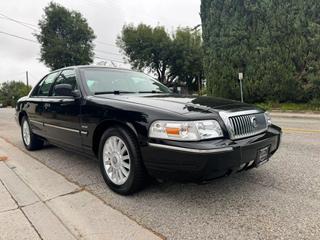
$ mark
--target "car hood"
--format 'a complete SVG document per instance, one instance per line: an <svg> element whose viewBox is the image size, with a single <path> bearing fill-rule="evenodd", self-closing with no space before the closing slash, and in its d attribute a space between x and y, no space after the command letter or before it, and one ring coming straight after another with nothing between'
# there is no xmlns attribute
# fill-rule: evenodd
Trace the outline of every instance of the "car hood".
<svg viewBox="0 0 320 240"><path fill-rule="evenodd" d="M98 95L94 97L101 98L105 98L123 101L153 107L164 110L181 114L204 113L208 113L224 111L230 112L250 110L257 109L262 110L254 106L236 101L221 98L202 96L190 96L174 94L129 94L111 95L107 95Z"/></svg>

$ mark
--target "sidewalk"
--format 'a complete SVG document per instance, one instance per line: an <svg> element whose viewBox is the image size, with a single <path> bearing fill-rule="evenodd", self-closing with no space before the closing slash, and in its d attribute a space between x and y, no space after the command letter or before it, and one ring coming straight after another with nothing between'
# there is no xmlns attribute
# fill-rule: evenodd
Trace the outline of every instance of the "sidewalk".
<svg viewBox="0 0 320 240"><path fill-rule="evenodd" d="M144 228L126 216L112 208L90 193L80 188L76 185L68 181L64 177L50 169L27 154L0 138L0 160L0 180L0 240L7 240L26 239L35 240L40 239L47 240L102 239L131 239L161 239L150 231ZM7 161L4 156L7 156Z"/></svg>

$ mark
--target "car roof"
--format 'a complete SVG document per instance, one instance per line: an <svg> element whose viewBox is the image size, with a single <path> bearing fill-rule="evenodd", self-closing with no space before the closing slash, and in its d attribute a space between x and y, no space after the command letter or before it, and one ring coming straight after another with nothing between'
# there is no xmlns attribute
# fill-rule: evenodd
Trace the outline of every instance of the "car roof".
<svg viewBox="0 0 320 240"><path fill-rule="evenodd" d="M105 66L91 65L76 65L74 66L70 66L58 69L57 69L51 72L66 70L69 69L79 69L86 68L107 69L114 70L127 71L136 72L130 69L124 68L109 67Z"/></svg>

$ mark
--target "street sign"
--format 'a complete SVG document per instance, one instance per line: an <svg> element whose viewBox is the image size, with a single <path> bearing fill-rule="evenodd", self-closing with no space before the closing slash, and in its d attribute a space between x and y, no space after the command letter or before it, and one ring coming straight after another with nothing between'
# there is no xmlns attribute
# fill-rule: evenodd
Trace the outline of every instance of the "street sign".
<svg viewBox="0 0 320 240"><path fill-rule="evenodd" d="M241 73L243 72L239 73L239 79L240 81L243 80L243 73Z"/></svg>
<svg viewBox="0 0 320 240"><path fill-rule="evenodd" d="M239 77L240 87L241 101L242 103L243 101L243 86L242 82L243 78L244 77L242 72L241 71L238 75Z"/></svg>

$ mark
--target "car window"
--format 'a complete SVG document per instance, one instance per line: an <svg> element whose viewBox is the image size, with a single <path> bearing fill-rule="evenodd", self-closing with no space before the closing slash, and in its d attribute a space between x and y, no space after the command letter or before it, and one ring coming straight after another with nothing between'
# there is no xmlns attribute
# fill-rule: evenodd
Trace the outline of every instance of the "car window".
<svg viewBox="0 0 320 240"><path fill-rule="evenodd" d="M114 91L135 92L154 92L167 93L171 91L159 82L146 75L142 73L130 71L122 71L103 69L83 69L81 71L84 76L85 82L88 88L92 94L99 92L110 92Z"/></svg>
<svg viewBox="0 0 320 240"><path fill-rule="evenodd" d="M72 69L68 69L70 70L65 70L61 72L61 73L55 82L53 87L52 96L58 96L55 91L54 86L58 85L59 84L70 84L72 86L72 90L78 90L78 88L76 80L75 71Z"/></svg>
<svg viewBox="0 0 320 240"><path fill-rule="evenodd" d="M33 96L49 96L49 93L52 85L59 72L55 72L46 76L45 79L42 80L39 85L35 95Z"/></svg>

